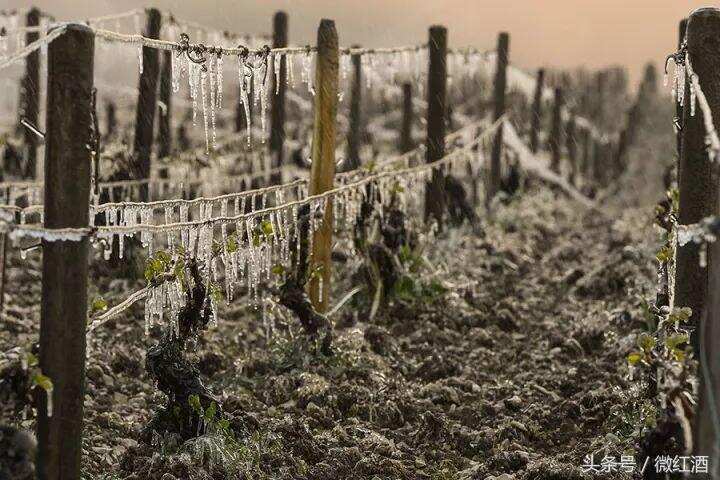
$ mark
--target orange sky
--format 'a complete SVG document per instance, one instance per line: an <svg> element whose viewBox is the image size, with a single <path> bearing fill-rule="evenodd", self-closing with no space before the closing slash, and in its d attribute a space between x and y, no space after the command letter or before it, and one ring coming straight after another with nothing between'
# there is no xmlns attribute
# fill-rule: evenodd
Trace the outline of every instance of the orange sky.
<svg viewBox="0 0 720 480"><path fill-rule="evenodd" d="M171 0L164 1L118 0L37 0L34 4L63 20L93 17L149 5L171 10L180 17L234 31L256 33L269 31L271 14L279 8L289 12L291 41L300 44L312 43L319 18L335 18L342 45L357 43L366 46L386 46L410 44L425 40L428 26L435 23L443 24L449 28L450 43L455 46L472 45L482 48L493 48L498 30L505 30L511 33L511 61L522 67L552 66L567 67L582 65L597 67L615 63L627 65L635 80L646 61L653 60L660 66L666 54L675 47L678 21L692 10L708 3L694 0L394 0ZM28 7L28 1L4 0L2 8Z"/></svg>

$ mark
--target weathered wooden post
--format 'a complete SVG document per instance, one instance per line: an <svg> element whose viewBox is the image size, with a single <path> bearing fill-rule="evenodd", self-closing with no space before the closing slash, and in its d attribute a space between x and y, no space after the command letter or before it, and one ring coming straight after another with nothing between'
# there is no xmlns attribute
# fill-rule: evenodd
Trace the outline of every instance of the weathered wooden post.
<svg viewBox="0 0 720 480"><path fill-rule="evenodd" d="M158 106L158 138L159 142L158 153L158 158L164 158L170 155L172 151L172 60L173 51L165 49L162 53L162 68L160 76L159 96L160 103Z"/></svg>
<svg viewBox="0 0 720 480"><path fill-rule="evenodd" d="M447 31L445 27L436 25L429 28L429 67L428 72L426 161L430 163L443 158L445 154L446 108L447 65L446 61L447 53ZM425 200L425 220L429 221L431 217L442 228L445 205L445 184L444 173L439 169L433 169L432 177L426 187Z"/></svg>
<svg viewBox="0 0 720 480"><path fill-rule="evenodd" d="M79 241L43 241L43 261L39 364L42 371L54 384L48 398L43 390L38 393L38 478L42 480L72 480L80 478L85 372L89 240L84 238ZM91 155L87 146L90 142L94 51L94 35L88 27L71 23L65 32L49 45L48 68L47 122L46 126L44 228L88 227L89 222L88 208L90 189Z"/></svg>
<svg viewBox="0 0 720 480"><path fill-rule="evenodd" d="M590 177L592 172L591 141L591 137L590 132L587 128L583 127L581 131L582 151L582 166L581 170L583 179L583 183L587 183Z"/></svg>
<svg viewBox="0 0 720 480"><path fill-rule="evenodd" d="M22 82L23 96L22 113L21 117L34 126L38 127L40 87L40 50L35 50L26 57L25 66L25 74ZM25 151L25 168L24 177L34 179L37 175L37 154L38 138L36 134L27 127L23 127L23 132ZM28 11L25 24L29 27L38 27L40 22L40 11L36 8L32 8ZM26 45L39 40L39 32L30 30L26 34Z"/></svg>
<svg viewBox="0 0 720 480"><path fill-rule="evenodd" d="M556 173L560 173L560 166L562 150L562 138L563 134L562 129L562 114L564 103L563 90L559 86L555 89L554 104L550 140L549 144L551 153L551 170Z"/></svg>
<svg viewBox="0 0 720 480"><path fill-rule="evenodd" d="M507 74L507 69L509 54L509 34L505 32L501 32L498 37L496 70L495 74L493 99L494 103L494 113L493 118L496 121L505 114ZM503 145L503 125L499 126L494 138L492 149L489 173L486 192L486 208L490 207L493 199L499 190L501 181L501 160Z"/></svg>
<svg viewBox="0 0 720 480"><path fill-rule="evenodd" d="M533 101L531 119L530 142L530 148L532 153L537 153L539 146L539 134L542 116L543 88L544 90L545 70L541 67L537 73L534 97Z"/></svg>
<svg viewBox="0 0 720 480"><path fill-rule="evenodd" d="M716 429L718 402L720 398L720 293L720 241L708 244L707 269L701 266L699 260L699 246L691 243L684 246L677 245L677 261L674 304L679 307L687 306L692 308L691 323L699 328L693 332L693 343L701 363L700 400L695 416L694 435L694 455L709 456L708 464L712 471L717 471L718 449L720 434ZM679 223L683 225L692 224L708 216L717 216L719 212L718 168L708 156L703 110L698 107L693 117L689 108L685 108L678 184L680 190ZM715 129L720 128L720 85L717 81L717 72L720 67L720 52L717 48L717 39L720 34L720 8L700 8L691 13L687 26L687 52L711 111ZM689 98L689 83L686 82L685 91ZM711 473L712 478L716 478L716 473Z"/></svg>
<svg viewBox="0 0 720 480"><path fill-rule="evenodd" d="M315 111L312 150L312 164L309 191L310 195L317 195L333 188L334 183L335 165L336 116L337 112L339 79L339 50L338 35L333 20L323 19L318 29L317 43ZM313 277L310 283L310 296L314 306L319 312L327 311L331 281L331 258L333 219L333 202L328 199L322 224L314 234L312 249L311 272L320 265L321 275Z"/></svg>
<svg viewBox="0 0 720 480"><path fill-rule="evenodd" d="M574 115L571 114L567 122L565 132L565 139L566 149L570 166L569 176L568 178L571 185L575 186L577 183L578 171L577 142L575 134L576 126Z"/></svg>
<svg viewBox="0 0 720 480"><path fill-rule="evenodd" d="M347 147L347 163L344 170L354 170L360 166L360 159L359 155L361 131L361 115L362 81L361 55L353 54L351 58L353 75L351 88L349 120L349 127ZM360 48L356 44L353 48Z"/></svg>
<svg viewBox="0 0 720 480"><path fill-rule="evenodd" d="M287 59L284 55L274 57L273 62L280 62L279 73L279 85L274 85L275 89L272 96L271 114L270 149L272 153L273 161L273 167L277 168L282 166L284 161L285 117L285 103L287 86L285 81L287 68ZM273 20L273 48L283 48L288 46L288 17L286 13L281 10L275 13ZM276 76L271 76L275 82Z"/></svg>
<svg viewBox="0 0 720 480"><path fill-rule="evenodd" d="M115 135L117 126L116 111L116 107L114 101L108 101L106 104L106 131L105 135L108 137L111 137Z"/></svg>
<svg viewBox="0 0 720 480"><path fill-rule="evenodd" d="M136 115L134 146L133 172L131 172L136 179L142 179L149 178L151 167L151 155L154 136L154 128L155 112L157 108L157 87L159 68L159 53L157 49L142 46L142 72L139 79L139 88ZM155 8L146 10L147 20L144 36L154 39L159 38L161 23L161 13ZM140 190L140 200L145 201L149 200L149 192L148 185L141 185Z"/></svg>
<svg viewBox="0 0 720 480"><path fill-rule="evenodd" d="M412 92L412 84L409 82L405 82L402 87L403 95L402 118L400 137L399 148L402 153L407 153L413 149L412 131L413 117Z"/></svg>

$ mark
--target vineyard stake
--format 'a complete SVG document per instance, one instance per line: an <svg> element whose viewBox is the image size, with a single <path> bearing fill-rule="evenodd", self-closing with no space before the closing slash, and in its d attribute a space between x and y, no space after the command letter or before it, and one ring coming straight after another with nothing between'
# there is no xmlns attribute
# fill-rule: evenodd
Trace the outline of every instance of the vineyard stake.
<svg viewBox="0 0 720 480"><path fill-rule="evenodd" d="M447 55L447 31L445 27L436 25L429 28L429 59L427 105L426 161L430 163L444 157L445 153L447 67L446 59ZM433 168L431 179L426 186L425 199L425 221L432 219L437 222L438 228L442 228L445 200L444 172Z"/></svg>
<svg viewBox="0 0 720 480"><path fill-rule="evenodd" d="M504 115L506 106L506 97L507 69L509 54L509 34L505 32L501 32L498 37L497 50L497 60L494 84L494 92L493 96L494 106L494 120L497 121ZM503 126L499 125L493 142L486 196L486 207L490 208L493 199L499 190L501 181L501 160L503 145Z"/></svg>
<svg viewBox="0 0 720 480"><path fill-rule="evenodd" d="M677 246L677 260L675 292L675 305L679 307L689 306L693 309L691 323L699 328L692 333L692 342L701 364L700 399L694 421L694 454L709 456L708 464L716 468L718 443L720 435L715 429L718 396L720 392L720 349L718 345L720 338L720 242L716 241L707 246L707 269L699 266L699 246L691 243L684 246ZM690 107L683 111L682 150L680 158L678 183L680 192L679 224L693 224L706 216L718 216L718 168L708 156L703 110L698 106L693 117ZM720 127L718 120L720 113L720 85L717 81L717 72L720 67L720 54L710 40L720 36L720 8L699 8L692 13L687 24L687 53L712 113L715 128ZM690 98L688 81L685 87L686 98ZM712 400L717 405L709 405Z"/></svg>
<svg viewBox="0 0 720 480"><path fill-rule="evenodd" d="M404 82L402 88L403 94L402 117L399 147L400 153L407 153L413 149L412 131L413 117L412 92L412 84L409 82Z"/></svg>
<svg viewBox="0 0 720 480"><path fill-rule="evenodd" d="M40 58L38 49L34 51L27 56L25 63L25 73L22 83L23 94L22 117L32 125L37 126L39 115L40 73ZM22 127L24 142L26 150L25 161L26 159L24 177L29 178L36 178L38 136L27 127ZM38 27L40 22L40 11L36 8L31 8L27 14L26 23L27 27ZM26 45L39 40L39 31L30 31L26 33Z"/></svg>
<svg viewBox="0 0 720 480"><path fill-rule="evenodd" d="M577 147L577 142L575 134L576 121L574 115L571 114L566 125L565 134L565 139L566 149L570 166L569 176L568 179L571 185L576 186L577 184L578 170Z"/></svg>
<svg viewBox="0 0 720 480"><path fill-rule="evenodd" d="M542 68L538 70L536 81L534 97L532 108L530 138L530 149L532 153L537 153L539 148L539 134L542 117L542 108L543 94L545 75L545 70Z"/></svg>
<svg viewBox="0 0 720 480"><path fill-rule="evenodd" d="M117 123L116 116L116 107L114 102L108 101L106 105L106 130L105 137L111 137L115 134L116 130Z"/></svg>
<svg viewBox="0 0 720 480"><path fill-rule="evenodd" d="M362 81L361 55L354 54L351 56L353 76L350 97L349 132L348 131L347 154L346 164L343 170L354 170L360 166L359 150L361 131L361 115ZM354 44L353 48L360 48Z"/></svg>
<svg viewBox="0 0 720 480"><path fill-rule="evenodd" d="M172 51L166 49L162 54L162 68L160 76L159 95L160 105L158 105L158 137L159 141L158 154L158 158L164 158L169 156L172 151ZM160 173L162 178L167 178L167 169L163 168Z"/></svg>
<svg viewBox="0 0 720 480"><path fill-rule="evenodd" d="M145 179L150 177L151 165L151 154L154 137L154 126L155 112L157 108L157 88L159 68L159 53L157 49L142 46L142 72L139 77L138 101L136 111L133 166L134 172L131 172L136 179ZM147 19L145 36L154 39L159 39L161 23L161 13L155 8L146 10ZM149 201L149 185L141 185L140 190L140 201Z"/></svg>
<svg viewBox="0 0 720 480"><path fill-rule="evenodd" d="M560 173L560 166L562 151L562 139L563 135L562 128L562 113L564 102L563 91L561 87L556 87L554 94L554 104L550 139L551 161L551 170L556 173Z"/></svg>
<svg viewBox="0 0 720 480"><path fill-rule="evenodd" d="M336 120L338 99L339 77L339 52L338 35L333 20L323 19L318 29L317 42L315 112L312 151L312 161L309 194L315 195L332 189L334 184L335 162ZM316 271L317 266L321 268L320 275L313 275L310 284L310 296L314 306L319 312L325 312L328 306L331 277L331 260L333 217L333 205L331 199L327 199L323 222L314 234L310 272Z"/></svg>
<svg viewBox="0 0 720 480"><path fill-rule="evenodd" d="M89 239L85 238L79 241L43 241L42 294L39 366L54 385L48 401L44 391L40 389L37 397L38 423L38 478L42 480L72 480L80 478L85 370ZM69 23L66 31L48 46L48 80L45 170L44 228L87 227L89 222L88 206L90 190L91 156L87 145L91 143L91 103L93 83L94 35L88 27ZM52 404L52 416L47 410Z"/></svg>
<svg viewBox="0 0 720 480"><path fill-rule="evenodd" d="M278 85L274 85L275 89L271 102L271 115L270 148L273 159L273 167L278 168L282 166L284 161L285 119L286 115L285 111L286 93L287 86L285 81L287 68L287 61L286 56L282 55L273 57L273 62L280 61L279 77L271 76L275 81L279 78ZM288 15L283 11L277 11L273 18L273 48L282 48L287 47L288 41ZM280 183L280 177L273 179L273 183Z"/></svg>
<svg viewBox="0 0 720 480"><path fill-rule="evenodd" d="M583 183L586 184L589 178L592 171L591 144L591 138L590 131L586 127L582 127L581 130L582 154L582 166L580 170L583 178Z"/></svg>

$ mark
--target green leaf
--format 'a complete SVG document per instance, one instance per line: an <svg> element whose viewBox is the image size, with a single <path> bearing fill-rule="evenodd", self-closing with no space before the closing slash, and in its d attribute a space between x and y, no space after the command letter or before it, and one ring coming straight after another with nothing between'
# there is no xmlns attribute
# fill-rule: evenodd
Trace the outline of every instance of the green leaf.
<svg viewBox="0 0 720 480"><path fill-rule="evenodd" d="M628 355L627 359L630 364L634 366L635 365L639 363L644 357L643 353L637 352L633 352Z"/></svg>
<svg viewBox="0 0 720 480"><path fill-rule="evenodd" d="M227 239L226 244L226 249L228 253L233 253L237 251L238 249L238 244L237 237L235 234L231 234Z"/></svg>
<svg viewBox="0 0 720 480"><path fill-rule="evenodd" d="M44 390L48 393L51 393L53 390L53 384L50 378L41 373L36 373L32 379L33 383L38 386Z"/></svg>
<svg viewBox="0 0 720 480"><path fill-rule="evenodd" d="M669 336L665 339L665 343L666 347L670 350L675 350L679 346L689 341L689 336L685 332L680 334L674 334Z"/></svg>
<svg viewBox="0 0 720 480"><path fill-rule="evenodd" d="M685 322L689 320L692 315L692 309L689 307L682 307L680 308L675 308L669 316L668 319L669 322L674 323Z"/></svg>
<svg viewBox="0 0 720 480"><path fill-rule="evenodd" d="M228 420L226 419L222 419L217 422L217 424L218 428L222 431L226 433L229 432L230 424Z"/></svg>
<svg viewBox="0 0 720 480"><path fill-rule="evenodd" d="M93 301L91 305L91 313L93 314L106 311L108 309L108 305L106 301L101 297L96 297Z"/></svg>
<svg viewBox="0 0 720 480"><path fill-rule="evenodd" d="M28 367L33 367L38 365L39 364L39 360L36 355L30 352L26 352L26 363Z"/></svg>
<svg viewBox="0 0 720 480"><path fill-rule="evenodd" d="M647 333L642 333L638 336L637 343L638 347L647 353L655 347L656 343L655 338Z"/></svg>
<svg viewBox="0 0 720 480"><path fill-rule="evenodd" d="M281 264L277 264L273 266L271 270L272 273L279 276L284 274L285 272L285 267Z"/></svg>
<svg viewBox="0 0 720 480"><path fill-rule="evenodd" d="M212 282L209 286L209 294L212 300L216 303L218 303L222 301L223 297L222 291L220 287L217 283Z"/></svg>
<svg viewBox="0 0 720 480"><path fill-rule="evenodd" d="M155 256L157 261L158 261L162 264L166 265L170 263L171 261L171 256L166 252L162 250L156 252Z"/></svg>
<svg viewBox="0 0 720 480"><path fill-rule="evenodd" d="M217 411L217 406L214 400L206 410L204 416L206 420L206 421L211 422L214 418Z"/></svg>
<svg viewBox="0 0 720 480"><path fill-rule="evenodd" d="M188 397L188 401L189 405L193 411L201 415L202 417L203 413L203 409L200 400L199 396L197 394L193 394Z"/></svg>
<svg viewBox="0 0 720 480"><path fill-rule="evenodd" d="M672 251L670 247L664 246L657 252L656 257L657 260L662 263L666 263L671 260L672 256Z"/></svg>
<svg viewBox="0 0 720 480"><path fill-rule="evenodd" d="M273 235L274 231L272 223L268 220L263 220L260 225L262 233L266 236L270 236Z"/></svg>

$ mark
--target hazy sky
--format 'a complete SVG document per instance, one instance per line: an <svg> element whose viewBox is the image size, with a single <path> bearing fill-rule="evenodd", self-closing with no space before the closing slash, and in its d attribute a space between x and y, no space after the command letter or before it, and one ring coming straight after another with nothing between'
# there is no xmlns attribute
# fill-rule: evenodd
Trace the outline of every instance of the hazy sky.
<svg viewBox="0 0 720 480"><path fill-rule="evenodd" d="M428 25L443 24L449 29L449 42L455 46L473 45L482 48L493 48L498 31L505 30L511 33L511 61L520 66L531 68L546 66L568 67L586 65L593 68L611 64L627 65L634 80L647 60L654 60L660 67L664 57L676 47L678 21L694 9L709 3L693 0L382 0L180 0L156 1L125 0L36 0L34 4L44 10L53 13L59 20L78 19L125 11L132 8L152 6L171 11L179 17L238 32L260 33L270 31L271 17L278 8L287 11L290 17L290 41L297 44L314 43L316 26L321 18L335 19L342 45L387 46L411 44L426 40ZM0 8L29 7L28 1L2 0Z"/></svg>

